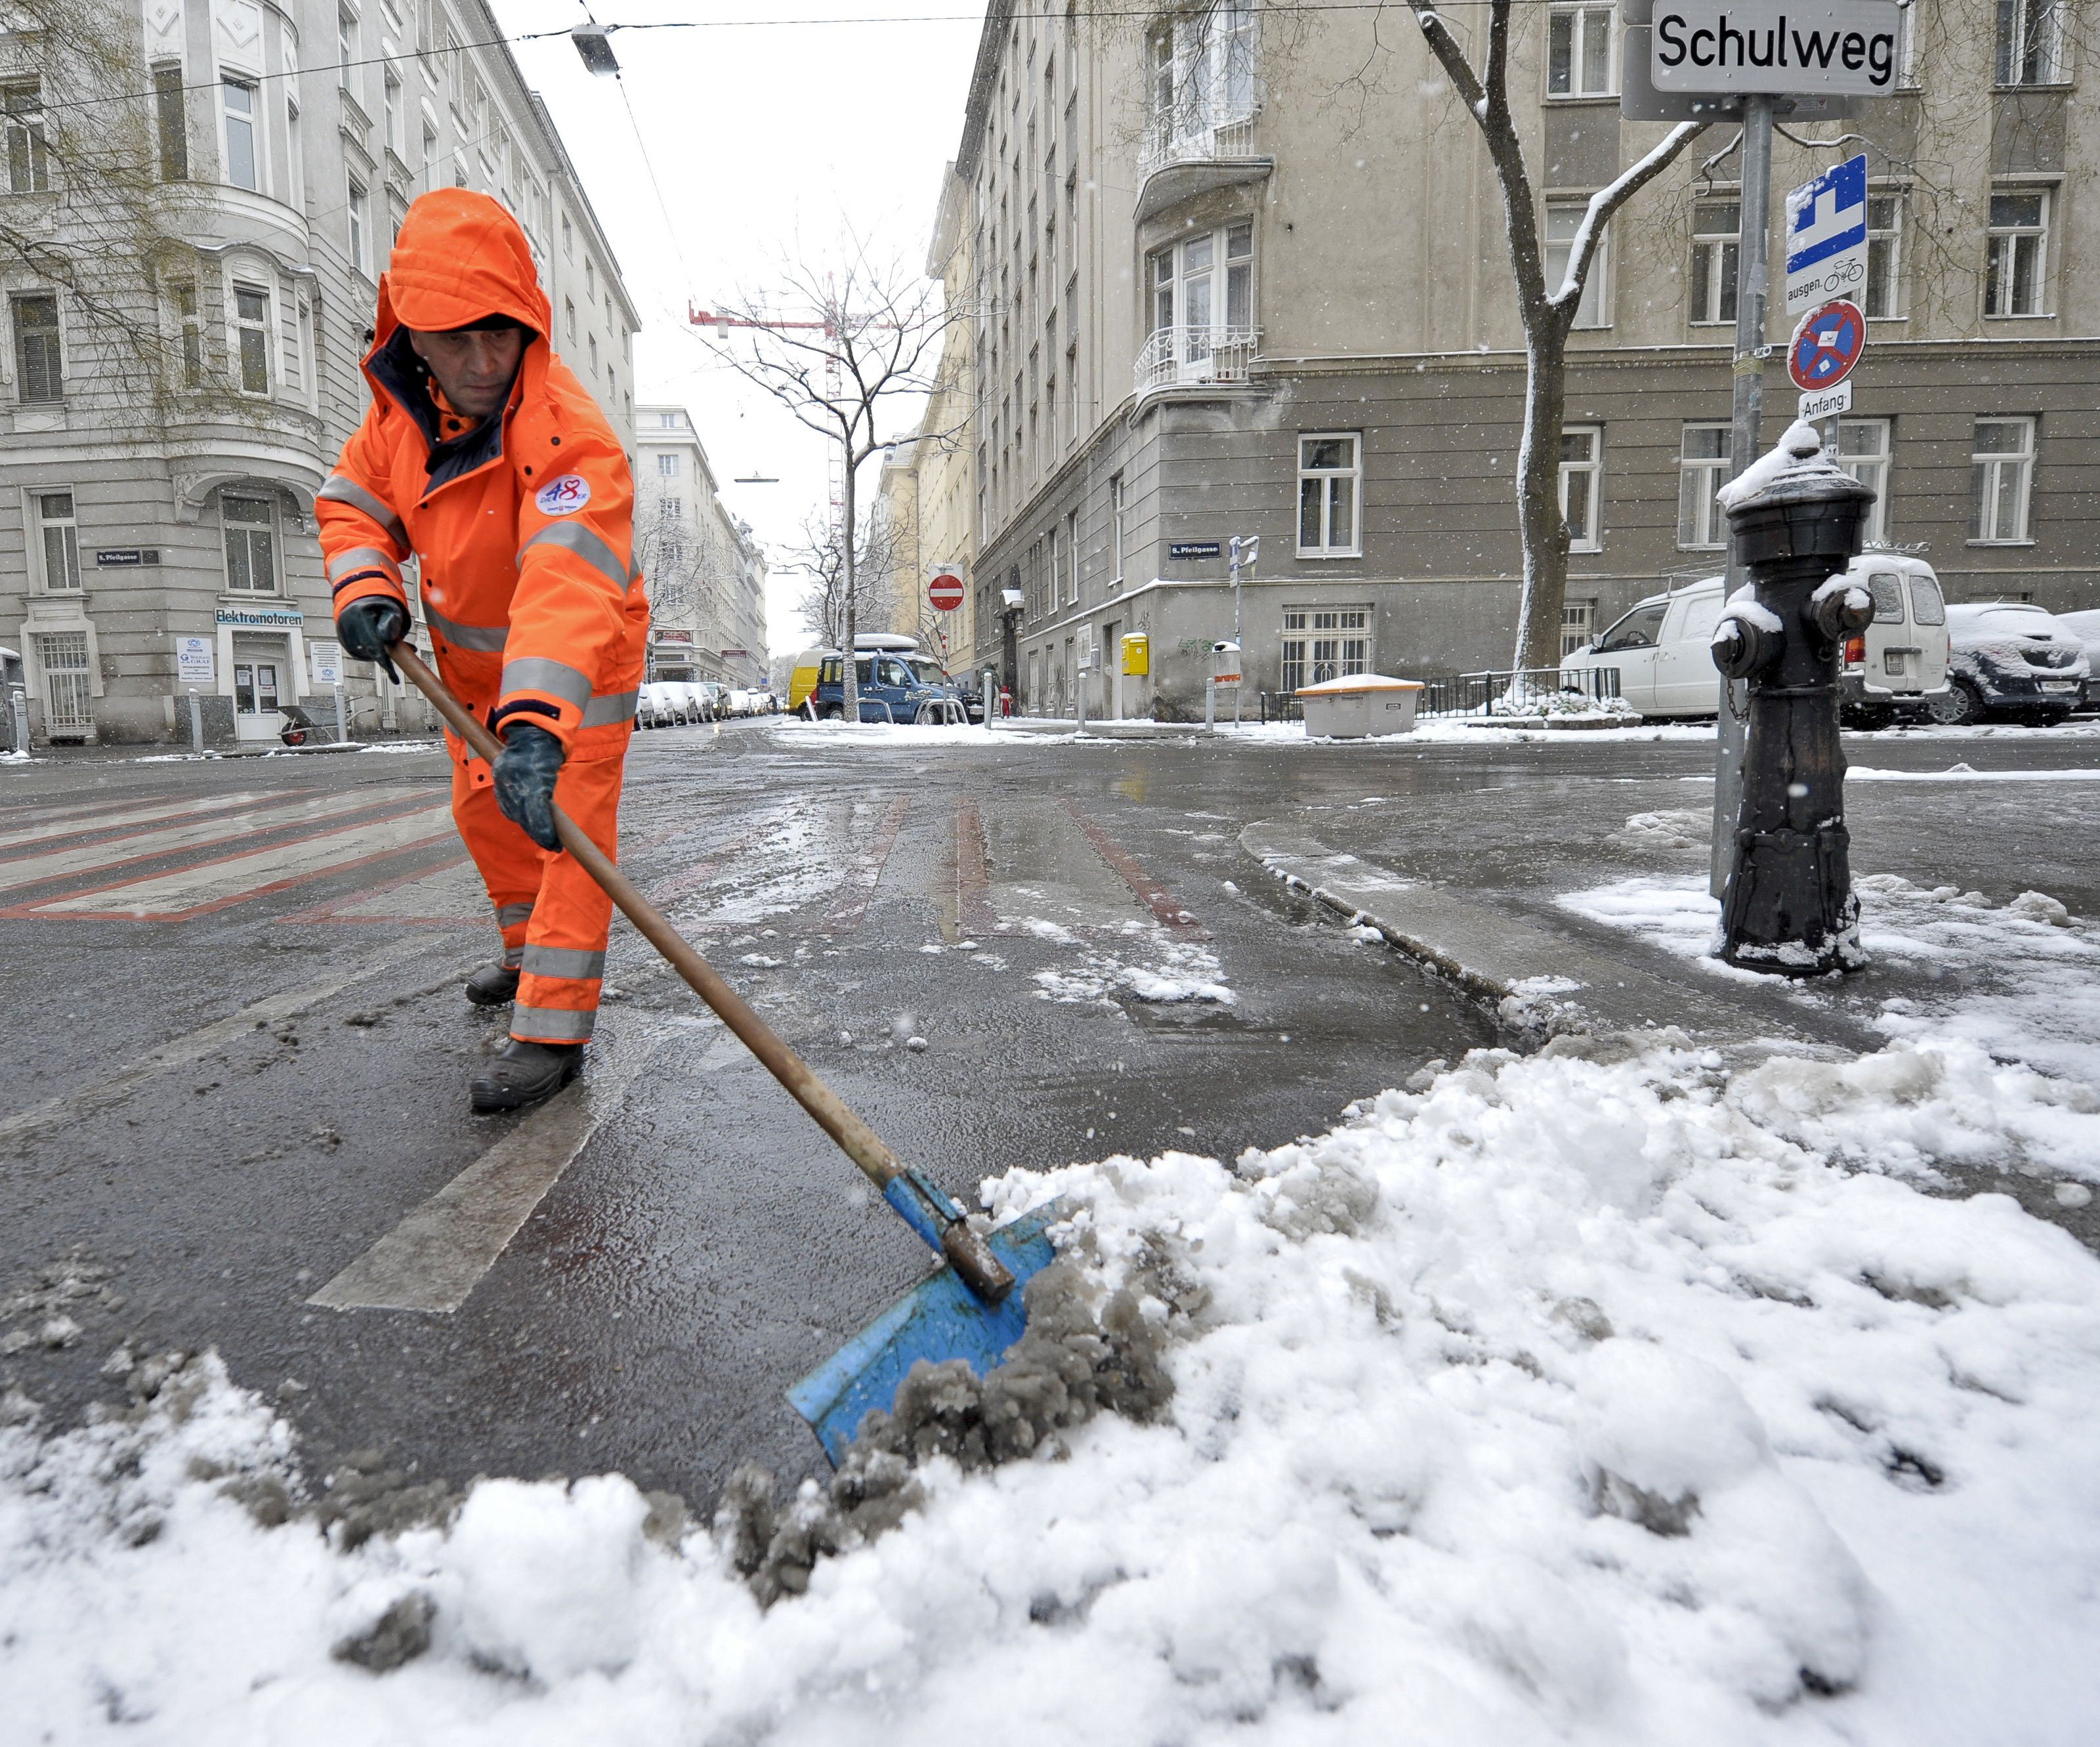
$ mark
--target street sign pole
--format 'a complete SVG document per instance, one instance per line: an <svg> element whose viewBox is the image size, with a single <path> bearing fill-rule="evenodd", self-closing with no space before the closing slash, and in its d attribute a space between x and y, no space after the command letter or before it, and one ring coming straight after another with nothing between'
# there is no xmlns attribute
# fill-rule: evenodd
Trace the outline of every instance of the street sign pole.
<svg viewBox="0 0 2100 1747"><path fill-rule="evenodd" d="M1775 99L1769 93L1749 93L1744 101L1736 332L1732 365L1732 408L1729 464L1731 479L1745 470L1759 452L1766 337L1771 156ZM1733 862L1733 839L1742 797L1744 754L1748 736L1748 684L1723 677L1719 680L1715 784L1710 866L1710 890L1718 899ZM1732 598L1747 575L1732 536L1728 549L1724 595Z"/></svg>

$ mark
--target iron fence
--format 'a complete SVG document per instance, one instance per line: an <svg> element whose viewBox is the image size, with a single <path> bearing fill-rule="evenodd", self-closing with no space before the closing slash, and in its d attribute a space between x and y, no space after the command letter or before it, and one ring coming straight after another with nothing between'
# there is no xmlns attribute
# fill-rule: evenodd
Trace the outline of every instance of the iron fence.
<svg viewBox="0 0 2100 1747"><path fill-rule="evenodd" d="M1522 716L1586 712L1621 695L1621 673L1616 667L1570 669L1551 668L1483 672L1429 680L1418 707L1418 717L1449 717Z"/></svg>

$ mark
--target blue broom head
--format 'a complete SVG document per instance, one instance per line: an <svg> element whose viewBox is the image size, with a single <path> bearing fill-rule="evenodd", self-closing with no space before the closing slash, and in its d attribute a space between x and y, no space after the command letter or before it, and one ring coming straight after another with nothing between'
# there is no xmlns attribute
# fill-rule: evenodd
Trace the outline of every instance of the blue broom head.
<svg viewBox="0 0 2100 1747"><path fill-rule="evenodd" d="M788 1401L814 1429L832 1464L836 1467L868 1411L891 1409L904 1379L915 1363L964 1360L980 1378L999 1364L1026 1328L1025 1289L1029 1280L1056 1259L1047 1231L1061 1215L1055 1207L1038 1209L989 1233L986 1241L993 1255L1013 1274L1015 1285L996 1307L978 1299L946 1264L938 1268L787 1392Z"/></svg>

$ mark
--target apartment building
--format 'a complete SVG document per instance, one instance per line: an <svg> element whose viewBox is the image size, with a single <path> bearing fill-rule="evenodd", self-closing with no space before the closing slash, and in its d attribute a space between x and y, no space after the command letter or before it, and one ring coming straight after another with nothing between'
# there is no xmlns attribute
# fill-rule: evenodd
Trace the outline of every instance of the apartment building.
<svg viewBox="0 0 2100 1747"><path fill-rule="evenodd" d="M637 557L648 580L651 611L650 677L667 680L712 679L739 688L763 684L765 664L764 560L750 529L729 513L718 497L716 475L686 408L653 403L636 408Z"/></svg>
<svg viewBox="0 0 2100 1747"><path fill-rule="evenodd" d="M976 324L959 318L946 329L936 390L929 395L916 433L887 454L879 480L877 514L886 527L890 567L890 630L915 637L953 673L972 669L977 639L977 593L969 585L974 568L977 536L973 440L976 392L973 368ZM926 270L929 277L942 280L948 310L966 316L974 290L969 245L968 189L950 165L946 170ZM945 571L960 577L966 586L962 607L946 611L933 607L927 593L931 577Z"/></svg>
<svg viewBox="0 0 2100 1747"><path fill-rule="evenodd" d="M188 735L192 692L214 743L272 738L291 707L333 721L333 692L315 685L337 658L313 500L368 400L360 368L390 243L415 194L448 183L491 192L523 222L555 311L554 343L633 448L632 334L640 323L613 255L542 103L525 85L482 0L28 0L38 29L0 37L0 117L7 132L0 222L38 243L0 263L7 332L0 360L0 640L20 649L36 739L143 741ZM429 725L422 707L351 663L346 686L360 730Z"/></svg>
<svg viewBox="0 0 2100 1747"><path fill-rule="evenodd" d="M1359 668L1414 675L1507 668L1514 643L1520 563L1512 483L1524 364L1497 188L1476 131L1405 15L1229 0L1140 15L1076 3L1052 15L994 0L985 22L955 170L967 192L975 272L978 658L1000 664L1003 601L1017 597L1011 677L1028 709L1065 713L1085 672L1091 711L1185 716L1200 710L1211 642L1232 634L1229 537L1259 536L1260 562L1240 592L1247 686L1272 693ZM2018 595L2060 609L2100 603L2091 479L2100 448L2100 280L2080 223L2100 145L2061 7L1919 0L1899 94L1861 106L1871 181L1870 346L1840 438L1846 465L1880 491L1873 536L1928 555L1956 600ZM1606 240L1571 344L1561 491L1573 546L1565 642L1578 644L1643 593L1722 567L1726 528L1712 501L1726 466L1739 201L1732 128L1715 127L1617 219ZM1594 0L1550 0L1516 10L1511 82L1530 94L1527 139L1550 274L1589 198L1662 135L1617 112L1617 10ZM1780 141L1773 179L1783 189L1858 148ZM1791 414L1780 315L1764 388L1771 437ZM1149 673L1125 676L1117 656L1127 633L1145 637Z"/></svg>

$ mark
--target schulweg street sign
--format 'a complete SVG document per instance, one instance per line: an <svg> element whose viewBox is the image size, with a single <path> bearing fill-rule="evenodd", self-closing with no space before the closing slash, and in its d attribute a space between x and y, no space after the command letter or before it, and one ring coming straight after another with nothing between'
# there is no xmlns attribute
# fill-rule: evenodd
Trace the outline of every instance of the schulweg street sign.
<svg viewBox="0 0 2100 1747"><path fill-rule="evenodd" d="M1653 0L1651 77L1657 90L1884 95L1895 86L1900 11L1897 0Z"/></svg>
<svg viewBox="0 0 2100 1747"><path fill-rule="evenodd" d="M1785 314L1790 320L1833 298L1846 298L1859 302L1864 295L1867 269L1868 196L1866 157L1861 153L1790 191L1786 197Z"/></svg>

